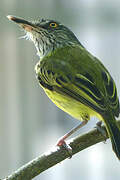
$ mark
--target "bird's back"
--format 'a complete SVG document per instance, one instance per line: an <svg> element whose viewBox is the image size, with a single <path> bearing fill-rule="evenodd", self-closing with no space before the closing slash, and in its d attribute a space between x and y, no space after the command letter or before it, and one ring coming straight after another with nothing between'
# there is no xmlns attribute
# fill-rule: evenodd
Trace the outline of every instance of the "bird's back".
<svg viewBox="0 0 120 180"><path fill-rule="evenodd" d="M67 96L69 96L71 90L71 95L73 92L73 96L72 98L77 100L91 108L101 114L107 111L108 107L112 110L113 114L118 117L119 113L119 100L118 100L116 87L114 81L107 70L106 69L100 61L92 55L84 48L80 46L74 46L72 47L66 47L57 49L56 52L55 52L48 56L44 58L43 59L39 64L38 62L40 70L36 71L38 75L46 85L44 89L48 90L47 85L54 91L59 91L60 93L60 89L68 89L65 91L69 91ZM37 72L41 71L41 73Z"/></svg>

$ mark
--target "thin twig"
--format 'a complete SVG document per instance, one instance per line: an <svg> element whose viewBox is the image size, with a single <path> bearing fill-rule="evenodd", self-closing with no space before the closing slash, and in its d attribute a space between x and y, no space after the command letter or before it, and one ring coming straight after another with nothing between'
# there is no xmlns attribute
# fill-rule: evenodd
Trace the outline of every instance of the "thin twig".
<svg viewBox="0 0 120 180"><path fill-rule="evenodd" d="M69 157L69 155L67 151L63 148L54 147L49 151L47 152L26 164L14 172L9 176L4 179L5 180L29 180L35 177L44 171ZM72 152L73 155L97 143L101 142L105 140L105 137L101 135L101 133L96 129L94 129L87 133L77 137L68 141L69 145L71 146L73 151ZM118 121L118 125L120 126L120 121ZM104 125L103 128L105 129ZM108 137L107 135L106 140Z"/></svg>

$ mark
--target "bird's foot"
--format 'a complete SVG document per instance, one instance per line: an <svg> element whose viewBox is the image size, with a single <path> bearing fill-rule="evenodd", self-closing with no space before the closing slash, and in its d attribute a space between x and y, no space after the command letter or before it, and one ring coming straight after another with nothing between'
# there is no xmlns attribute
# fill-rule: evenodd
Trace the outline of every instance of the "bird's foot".
<svg viewBox="0 0 120 180"><path fill-rule="evenodd" d="M72 149L69 144L65 142L64 138L61 138L57 143L58 148L59 147L64 147L67 151L70 159L71 157L72 159Z"/></svg>
<svg viewBox="0 0 120 180"><path fill-rule="evenodd" d="M102 121L100 121L96 123L96 127L94 127L98 129L97 130L103 135L104 139L104 144L106 142L107 138L107 134L105 130L102 126Z"/></svg>

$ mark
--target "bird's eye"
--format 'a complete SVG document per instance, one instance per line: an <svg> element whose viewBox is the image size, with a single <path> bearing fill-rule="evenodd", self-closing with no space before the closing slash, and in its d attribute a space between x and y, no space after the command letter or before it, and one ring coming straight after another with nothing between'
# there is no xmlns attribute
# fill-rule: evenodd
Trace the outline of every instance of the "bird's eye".
<svg viewBox="0 0 120 180"><path fill-rule="evenodd" d="M51 22L49 26L53 28L55 28L59 25L57 23L53 22L52 23Z"/></svg>

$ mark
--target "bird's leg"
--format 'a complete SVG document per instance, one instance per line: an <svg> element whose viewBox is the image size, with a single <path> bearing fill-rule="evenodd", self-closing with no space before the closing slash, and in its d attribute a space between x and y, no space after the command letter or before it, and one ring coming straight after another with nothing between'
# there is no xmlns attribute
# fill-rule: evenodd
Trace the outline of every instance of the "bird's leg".
<svg viewBox="0 0 120 180"><path fill-rule="evenodd" d="M102 127L102 121L98 121L96 124L96 127L99 132L104 136L104 142L106 142L107 136L105 129Z"/></svg>
<svg viewBox="0 0 120 180"><path fill-rule="evenodd" d="M61 147L62 146L66 147L65 148L68 152L71 157L72 152L72 148L64 141L75 132L82 127L87 124L88 120L83 120L81 123L72 129L67 133L63 136L61 137L57 143L57 146Z"/></svg>

